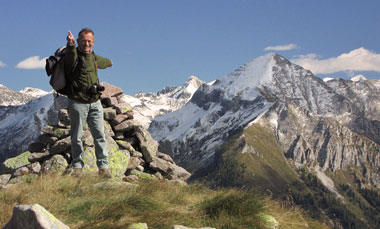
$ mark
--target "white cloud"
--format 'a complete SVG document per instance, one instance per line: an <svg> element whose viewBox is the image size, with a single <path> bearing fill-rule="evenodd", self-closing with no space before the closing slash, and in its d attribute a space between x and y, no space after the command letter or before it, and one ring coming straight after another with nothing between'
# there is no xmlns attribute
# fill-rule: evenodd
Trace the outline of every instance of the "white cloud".
<svg viewBox="0 0 380 229"><path fill-rule="evenodd" d="M380 72L380 54L377 54L362 47L357 49L353 50L348 53L344 53L336 57L331 58L327 59L316 59L319 57L315 54L312 54L297 56L296 59L291 60L292 62L302 66L306 69L311 70L315 74L327 74L345 71L349 73L353 71L373 71Z"/></svg>
<svg viewBox="0 0 380 229"><path fill-rule="evenodd" d="M0 60L0 67L5 67L7 65L5 63Z"/></svg>
<svg viewBox="0 0 380 229"><path fill-rule="evenodd" d="M44 68L46 63L46 58L39 59L41 58L38 56L32 56L20 62L16 65L16 68L25 69L33 69Z"/></svg>
<svg viewBox="0 0 380 229"><path fill-rule="evenodd" d="M271 46L266 47L264 50L265 51L285 51L292 50L297 48L299 47L295 44L287 44L287 45Z"/></svg>

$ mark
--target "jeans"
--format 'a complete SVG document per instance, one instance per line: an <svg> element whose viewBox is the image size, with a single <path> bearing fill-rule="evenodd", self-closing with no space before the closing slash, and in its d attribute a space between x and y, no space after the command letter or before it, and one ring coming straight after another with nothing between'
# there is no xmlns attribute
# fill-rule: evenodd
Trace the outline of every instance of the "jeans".
<svg viewBox="0 0 380 229"><path fill-rule="evenodd" d="M104 127L103 108L99 99L97 102L87 104L85 103L81 103L71 99L68 99L68 110L70 119L71 127L71 150L72 162L71 166L75 168L83 168L84 164L82 159L83 147L82 138L84 126L87 120L87 122L94 140L95 149L96 163L99 169L108 168L108 154L106 145L107 143L104 131Z"/></svg>

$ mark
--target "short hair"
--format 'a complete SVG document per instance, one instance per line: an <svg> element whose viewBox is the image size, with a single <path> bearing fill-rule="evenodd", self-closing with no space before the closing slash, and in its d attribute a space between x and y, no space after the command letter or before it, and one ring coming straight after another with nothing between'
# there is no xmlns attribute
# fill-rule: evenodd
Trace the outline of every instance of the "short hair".
<svg viewBox="0 0 380 229"><path fill-rule="evenodd" d="M87 28L83 28L78 34L78 37L80 40L82 33L87 33L85 34L90 33L92 33L94 36L94 33L92 29L85 27Z"/></svg>

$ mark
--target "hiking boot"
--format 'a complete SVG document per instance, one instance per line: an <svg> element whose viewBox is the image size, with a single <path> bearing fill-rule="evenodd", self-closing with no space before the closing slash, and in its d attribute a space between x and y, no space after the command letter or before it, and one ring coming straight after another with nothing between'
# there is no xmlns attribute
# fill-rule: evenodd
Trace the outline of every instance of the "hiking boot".
<svg viewBox="0 0 380 229"><path fill-rule="evenodd" d="M106 179L112 178L112 176L111 171L107 168L101 168L103 169L99 169L99 176L103 177L104 178L108 178Z"/></svg>

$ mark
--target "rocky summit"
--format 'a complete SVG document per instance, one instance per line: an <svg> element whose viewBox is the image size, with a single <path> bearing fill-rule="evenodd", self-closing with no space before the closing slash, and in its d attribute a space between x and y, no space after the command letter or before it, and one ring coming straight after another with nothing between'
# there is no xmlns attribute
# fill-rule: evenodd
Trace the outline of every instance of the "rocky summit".
<svg viewBox="0 0 380 229"><path fill-rule="evenodd" d="M126 181L132 181L139 178L152 178L174 180L181 182L185 181L190 175L186 170L176 165L171 157L158 151L158 143L152 139L150 133L137 122L133 117L133 111L130 105L124 102L120 102L124 92L119 88L105 83L101 83L107 89L102 93L101 100L104 109L105 129L109 156L110 168L113 176L122 178ZM67 110L67 97L60 96L55 102L60 108L57 115L57 119L51 121L52 123L42 128L42 134L33 142L29 146L27 151L13 158L9 158L2 164L1 173L1 180L2 186L16 182L19 177L29 174L61 173L67 168L71 161L70 150L71 145L70 138L70 122ZM83 158L85 166L84 170L90 172L97 171L93 140L89 129L86 126L83 135L84 149Z"/></svg>

